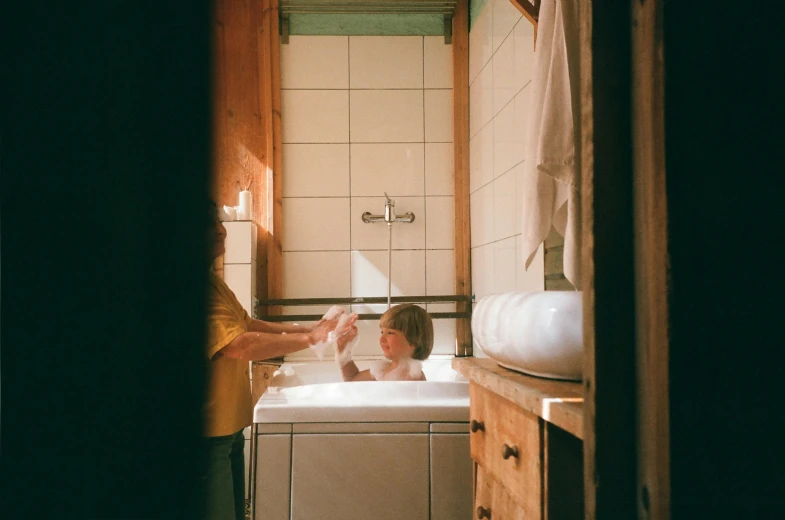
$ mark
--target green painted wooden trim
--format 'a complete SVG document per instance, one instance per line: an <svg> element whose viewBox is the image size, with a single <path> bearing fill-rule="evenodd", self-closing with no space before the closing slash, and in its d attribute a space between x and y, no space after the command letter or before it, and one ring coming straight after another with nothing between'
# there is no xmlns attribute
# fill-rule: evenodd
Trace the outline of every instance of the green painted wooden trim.
<svg viewBox="0 0 785 520"><path fill-rule="evenodd" d="M356 35L407 36L411 35L434 36L442 36L444 32L444 17L440 14L296 14L290 14L289 35Z"/></svg>
<svg viewBox="0 0 785 520"><path fill-rule="evenodd" d="M488 3L488 0L469 0L469 24L470 30L477 18Z"/></svg>

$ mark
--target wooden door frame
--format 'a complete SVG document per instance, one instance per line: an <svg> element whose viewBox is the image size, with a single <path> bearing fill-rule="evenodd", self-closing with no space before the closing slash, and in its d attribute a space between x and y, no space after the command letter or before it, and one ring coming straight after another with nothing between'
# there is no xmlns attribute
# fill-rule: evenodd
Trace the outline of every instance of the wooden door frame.
<svg viewBox="0 0 785 520"><path fill-rule="evenodd" d="M670 518L668 391L667 209L665 196L662 31L662 0L642 3L619 0L615 2L580 2L582 167L582 257L585 355L584 366L585 409L584 414L584 486L585 518Z"/></svg>

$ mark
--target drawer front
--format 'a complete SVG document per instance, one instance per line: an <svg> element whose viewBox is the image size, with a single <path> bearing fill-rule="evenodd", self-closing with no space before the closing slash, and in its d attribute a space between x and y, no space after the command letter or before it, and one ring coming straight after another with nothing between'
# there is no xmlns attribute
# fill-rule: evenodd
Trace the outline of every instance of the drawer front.
<svg viewBox="0 0 785 520"><path fill-rule="evenodd" d="M476 481L474 507L472 518L478 520L526 520L536 517L528 516L524 510L508 493L504 487L493 479L481 466L476 465Z"/></svg>
<svg viewBox="0 0 785 520"><path fill-rule="evenodd" d="M491 520L497 519L497 515L493 514L493 500L494 484L493 480L481 466L475 464L475 476L474 505L472 518L482 520L486 518L490 515Z"/></svg>
<svg viewBox="0 0 785 520"><path fill-rule="evenodd" d="M541 516L537 513L527 513L526 508L518 504L502 485L496 484L493 489L492 504L492 520L539 520Z"/></svg>
<svg viewBox="0 0 785 520"><path fill-rule="evenodd" d="M514 501L521 505L526 518L538 518L541 510L542 468L541 442L542 432L539 418L533 414L526 412L510 401L473 383L470 387L470 419L475 430L471 434L471 455L487 472L505 488Z"/></svg>

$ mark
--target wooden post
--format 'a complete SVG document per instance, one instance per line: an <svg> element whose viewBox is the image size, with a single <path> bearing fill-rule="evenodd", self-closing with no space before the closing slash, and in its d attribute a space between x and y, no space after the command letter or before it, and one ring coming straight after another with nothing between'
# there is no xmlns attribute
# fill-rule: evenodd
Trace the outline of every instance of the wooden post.
<svg viewBox="0 0 785 520"><path fill-rule="evenodd" d="M632 119L635 219L636 311L637 326L638 474L638 519L670 519L670 446L668 372L669 335L668 318L668 223L665 175L664 80L662 17L662 0L652 0L644 3L632 2Z"/></svg>
<svg viewBox="0 0 785 520"><path fill-rule="evenodd" d="M471 280L470 259L471 255L470 226L469 152L469 51L468 47L469 37L469 0L458 0L452 20L454 133L454 191L455 225L454 253L455 261L455 294L471 296ZM456 355L469 357L472 353L471 324L469 319L462 318L456 320ZM460 312L468 312L472 303L458 302L456 310Z"/></svg>
<svg viewBox="0 0 785 520"><path fill-rule="evenodd" d="M282 247L281 243L282 217L282 171L280 67L279 18L279 0L262 0L263 19L259 37L261 100L261 112L264 129L265 166L264 171L267 189L261 202L268 210L267 218L264 223L266 264L260 272L266 280L266 291L257 293L267 299L282 298ZM269 308L266 313L272 315L280 314L280 308Z"/></svg>

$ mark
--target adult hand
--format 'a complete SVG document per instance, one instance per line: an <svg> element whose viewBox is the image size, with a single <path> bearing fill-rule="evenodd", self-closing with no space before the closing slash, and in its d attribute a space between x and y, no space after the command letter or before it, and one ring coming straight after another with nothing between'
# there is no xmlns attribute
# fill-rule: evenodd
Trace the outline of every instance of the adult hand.
<svg viewBox="0 0 785 520"><path fill-rule="evenodd" d="M308 333L310 338L309 343L313 345L327 342L329 333L335 329L338 324L339 318L329 320L323 319L314 325Z"/></svg>

